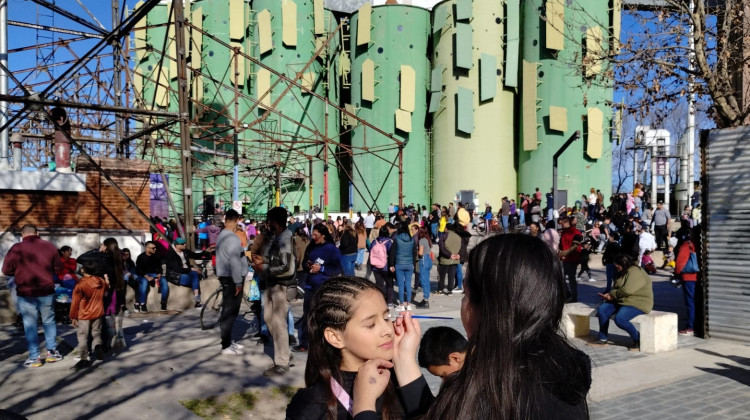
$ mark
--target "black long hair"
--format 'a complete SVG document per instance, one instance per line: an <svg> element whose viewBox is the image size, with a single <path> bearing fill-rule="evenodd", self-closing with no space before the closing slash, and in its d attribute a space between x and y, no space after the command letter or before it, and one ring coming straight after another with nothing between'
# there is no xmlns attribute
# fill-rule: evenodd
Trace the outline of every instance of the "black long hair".
<svg viewBox="0 0 750 420"><path fill-rule="evenodd" d="M103 243L106 249L105 251L110 257L112 259L113 265L112 269L115 277L114 279L110 278L109 280L115 290L124 290L125 285L124 282L124 264L117 240L111 237L104 240Z"/></svg>
<svg viewBox="0 0 750 420"><path fill-rule="evenodd" d="M332 377L340 383L343 383L340 367L342 360L341 350L334 347L325 340L324 332L328 327L342 332L358 307L357 302L362 292L369 290L381 292L373 283L363 278L350 276L340 276L329 279L321 286L312 299L308 319L310 343L307 362L305 370L305 382L307 387L312 387L319 383L325 384L326 418L332 420L338 418L337 399L328 385ZM396 413L400 411L397 407L398 402L392 381L384 393L382 412L382 419L397 418Z"/></svg>
<svg viewBox="0 0 750 420"><path fill-rule="evenodd" d="M469 303L477 324L470 338L465 364L458 374L445 382L427 416L431 419L514 419L543 418L538 401L543 394L550 393L561 400L573 405L582 404L587 413L586 398L591 382L590 361L586 355L572 347L558 331L564 305L565 287L560 262L541 239L522 234L506 234L492 237L478 244L469 255L466 281Z"/></svg>
<svg viewBox="0 0 750 420"><path fill-rule="evenodd" d="M319 234L323 235L325 239L325 243L330 243L335 244L334 238L333 237L331 233L328 229L326 225L322 223L321 223L314 225L313 230L317 231Z"/></svg>

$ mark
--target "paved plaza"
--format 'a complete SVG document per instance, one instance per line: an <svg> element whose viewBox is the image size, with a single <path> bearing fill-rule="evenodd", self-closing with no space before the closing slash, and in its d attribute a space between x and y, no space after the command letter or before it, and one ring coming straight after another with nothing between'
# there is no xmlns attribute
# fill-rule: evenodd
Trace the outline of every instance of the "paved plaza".
<svg viewBox="0 0 750 420"><path fill-rule="evenodd" d="M11 326L2 326L0 333L0 408L19 413L30 419L195 419L200 418L179 403L184 400L251 391L274 390L270 397L258 399L253 410L240 417L250 419L283 419L287 398L279 390L303 386L306 354L295 353L290 375L268 379L261 374L271 363L272 345L258 345L250 339L257 326L251 313L235 325L236 332L246 346L245 355L239 357L219 356L219 330L202 331L198 326L199 310L189 310L176 315L136 314L125 320L127 348L112 355L87 370L76 373L69 369L74 364L75 330L68 326L59 326L65 360L38 368L23 368L21 364L26 356L24 338ZM750 417L750 347L737 342L679 336L679 350L657 354L631 353L624 347L628 342L627 334L612 324L610 335L615 344L606 348L589 348L583 339L571 338L573 344L590 355L593 365L593 386L589 395L591 419L745 419ZM432 326L447 325L463 331L459 313L461 294L449 296L435 295L430 300L431 308L417 314L452 317L452 320L421 320L423 331ZM661 272L654 276L655 310L678 312L682 326L685 317L681 292L668 283L668 274ZM592 266L595 282L582 281L579 291L581 301L596 305L596 292L604 289L605 277L598 256L593 256ZM439 389L440 380L424 372L434 393ZM301 313L301 303L296 301L294 308L296 317ZM592 334L598 325L592 317Z"/></svg>

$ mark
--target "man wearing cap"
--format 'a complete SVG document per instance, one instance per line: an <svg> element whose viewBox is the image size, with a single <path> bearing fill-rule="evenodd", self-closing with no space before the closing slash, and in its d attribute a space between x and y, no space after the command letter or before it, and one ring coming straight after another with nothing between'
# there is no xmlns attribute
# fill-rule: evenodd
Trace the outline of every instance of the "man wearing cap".
<svg viewBox="0 0 750 420"><path fill-rule="evenodd" d="M663 202L659 201L657 205L657 209L653 212L652 218L657 246L660 248L666 248L668 245L669 231L671 216L668 210L664 209Z"/></svg>
<svg viewBox="0 0 750 420"><path fill-rule="evenodd" d="M210 254L211 248L204 252L196 253L186 250L186 240L180 237L176 239L168 251L165 259L166 267L166 276L168 281L176 285L193 288L196 309L201 307L200 286L200 269L191 265L189 259L208 259Z"/></svg>
<svg viewBox="0 0 750 420"><path fill-rule="evenodd" d="M560 217L559 221L562 229L560 237L560 250L558 254L562 262L564 274L568 281L568 302L577 302L577 287L578 289L576 274L577 267L581 260L581 245L583 238L582 234L575 226L576 219L563 214Z"/></svg>

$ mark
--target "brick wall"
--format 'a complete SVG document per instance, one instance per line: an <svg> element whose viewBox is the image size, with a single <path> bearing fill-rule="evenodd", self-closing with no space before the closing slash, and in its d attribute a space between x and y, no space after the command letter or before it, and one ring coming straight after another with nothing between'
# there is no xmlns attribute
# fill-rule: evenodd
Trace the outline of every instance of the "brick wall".
<svg viewBox="0 0 750 420"><path fill-rule="evenodd" d="M34 224L41 228L72 228L148 230L148 225L138 213L96 169L85 159L79 156L76 165L76 172L86 174L86 192L25 191L11 190L0 190L0 231L15 230L28 223ZM148 215L150 198L149 183L149 162L134 159L96 158L98 162L106 172L135 203Z"/></svg>

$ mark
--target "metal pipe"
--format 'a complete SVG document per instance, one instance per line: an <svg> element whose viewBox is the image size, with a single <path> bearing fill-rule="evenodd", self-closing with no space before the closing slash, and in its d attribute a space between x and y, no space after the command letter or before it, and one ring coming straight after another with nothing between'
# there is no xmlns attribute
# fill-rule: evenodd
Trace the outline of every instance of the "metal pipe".
<svg viewBox="0 0 750 420"><path fill-rule="evenodd" d="M652 207L657 204L658 184L658 180L657 161L658 159L656 151L657 151L657 146L655 141L653 145L649 148L651 163L651 203Z"/></svg>
<svg viewBox="0 0 750 420"><path fill-rule="evenodd" d="M557 195L558 191L558 159L567 148L576 140L581 137L580 131L575 131L571 136L560 148L553 156L553 202L555 207L560 207L560 203Z"/></svg>
<svg viewBox="0 0 750 420"><path fill-rule="evenodd" d="M2 64L0 71L0 94L7 95L8 91L8 75L6 71L8 67L8 43L7 32L8 16L7 12L8 4L8 0L0 0L0 64ZM7 170L10 168L9 161L9 145L8 126L0 132L0 169ZM8 103L5 101L0 101L0 126L6 126L8 119Z"/></svg>
<svg viewBox="0 0 750 420"><path fill-rule="evenodd" d="M398 200L400 210L404 207L403 202L404 195L403 194L403 147L400 145L398 155L398 169L399 173L398 174L399 178L398 181L399 195Z"/></svg>
<svg viewBox="0 0 750 420"><path fill-rule="evenodd" d="M189 130L189 113L186 68L187 70L187 45L185 45L185 30L184 5L182 1L173 1L174 20L178 75L177 74L179 112L180 116L180 135L183 190L183 209L186 228L186 241L189 249L194 249L194 234L195 229L193 217L193 202L192 179L193 174L191 146L192 142Z"/></svg>
<svg viewBox="0 0 750 420"><path fill-rule="evenodd" d="M11 141L13 144L13 160L12 169L15 171L22 171L22 148L24 140L24 136L20 133L13 133L11 137Z"/></svg>

